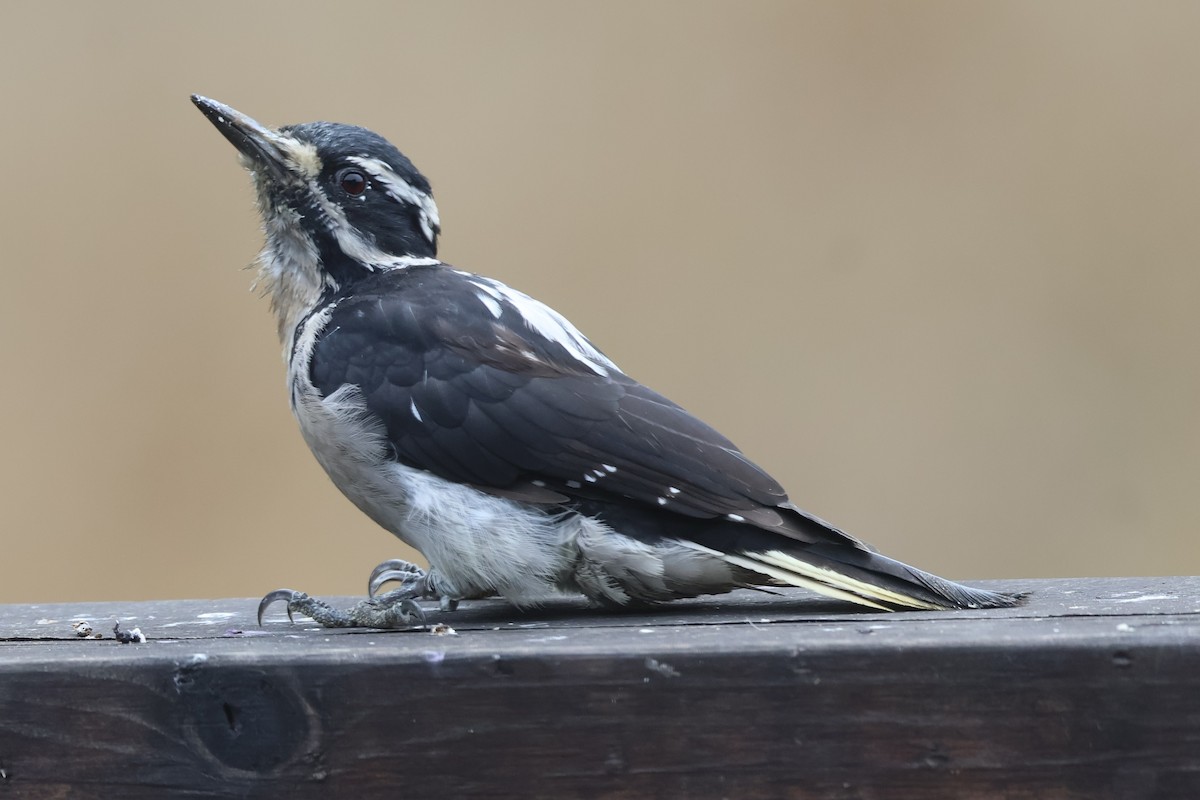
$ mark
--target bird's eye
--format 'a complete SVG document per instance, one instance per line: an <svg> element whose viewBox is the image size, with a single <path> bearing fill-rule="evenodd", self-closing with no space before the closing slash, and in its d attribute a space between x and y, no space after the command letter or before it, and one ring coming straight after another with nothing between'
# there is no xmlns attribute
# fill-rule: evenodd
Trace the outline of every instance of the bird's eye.
<svg viewBox="0 0 1200 800"><path fill-rule="evenodd" d="M348 169L340 172L337 177L338 183L341 189L352 196L358 196L363 194L366 190L368 186L368 181L362 172L352 169Z"/></svg>

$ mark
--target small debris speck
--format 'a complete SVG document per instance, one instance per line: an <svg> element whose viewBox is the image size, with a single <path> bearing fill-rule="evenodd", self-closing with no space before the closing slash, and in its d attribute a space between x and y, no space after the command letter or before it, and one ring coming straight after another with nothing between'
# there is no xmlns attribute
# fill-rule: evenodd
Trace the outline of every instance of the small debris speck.
<svg viewBox="0 0 1200 800"><path fill-rule="evenodd" d="M137 643L145 643L147 640L140 630L140 628L134 628L128 631L121 630L119 621L115 621L113 628L114 637L122 644Z"/></svg>

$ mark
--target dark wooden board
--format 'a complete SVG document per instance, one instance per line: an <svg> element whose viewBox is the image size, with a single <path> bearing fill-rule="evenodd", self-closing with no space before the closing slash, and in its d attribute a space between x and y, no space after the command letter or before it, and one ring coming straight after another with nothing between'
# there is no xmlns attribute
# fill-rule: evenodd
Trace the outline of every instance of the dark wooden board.
<svg viewBox="0 0 1200 800"><path fill-rule="evenodd" d="M274 797L937 798L1200 798L1200 578L1123 578L980 582L983 586L1031 591L1025 606L1007 610L919 613L863 613L795 591L776 597L749 592L670 605L651 613L604 613L570 601L520 613L497 601L466 604L455 614L429 616L453 626L455 633L320 630L273 612L260 630L254 622L255 599L0 606L0 798ZM121 645L112 639L112 619L146 633L148 643ZM71 625L86 618L104 639L78 639Z"/></svg>

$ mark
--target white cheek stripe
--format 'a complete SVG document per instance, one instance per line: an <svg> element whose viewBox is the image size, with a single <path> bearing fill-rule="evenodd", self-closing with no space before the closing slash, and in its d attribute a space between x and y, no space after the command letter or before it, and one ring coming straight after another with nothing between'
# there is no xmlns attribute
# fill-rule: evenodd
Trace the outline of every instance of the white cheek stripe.
<svg viewBox="0 0 1200 800"><path fill-rule="evenodd" d="M417 257L393 255L382 250L351 225L342 208L327 198L315 182L310 182L311 196L315 198L325 219L326 228L336 239L341 250L352 259L370 269L388 269L422 265L435 265L441 263L439 259L430 257Z"/></svg>
<svg viewBox="0 0 1200 800"><path fill-rule="evenodd" d="M436 204L429 194L419 190L401 178L382 160L364 157L351 157L347 160L362 167L383 187L387 194L398 202L411 204L418 209L422 230L428 240L433 244L440 227L440 219Z"/></svg>

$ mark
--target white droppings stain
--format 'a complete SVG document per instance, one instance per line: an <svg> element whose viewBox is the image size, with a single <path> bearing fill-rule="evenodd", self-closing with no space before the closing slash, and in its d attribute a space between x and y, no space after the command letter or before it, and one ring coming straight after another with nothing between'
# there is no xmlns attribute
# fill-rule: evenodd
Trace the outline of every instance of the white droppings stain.
<svg viewBox="0 0 1200 800"><path fill-rule="evenodd" d="M1133 631L1133 627L1126 623L1121 623L1116 626L1116 630L1123 632Z"/></svg>
<svg viewBox="0 0 1200 800"><path fill-rule="evenodd" d="M643 628L638 630L638 633L642 634L646 634L655 633L657 629L649 628Z"/></svg>
<svg viewBox="0 0 1200 800"><path fill-rule="evenodd" d="M426 651L421 655L427 663L434 664L441 663L445 658L445 651Z"/></svg>
<svg viewBox="0 0 1200 800"><path fill-rule="evenodd" d="M197 620L201 624L212 625L219 624L233 617L237 616L236 612L207 612L196 615L196 621L182 621L171 623L165 623L159 627L174 627L195 624Z"/></svg>
<svg viewBox="0 0 1200 800"><path fill-rule="evenodd" d="M1142 596L1116 600L1116 602L1123 603L1130 603L1163 600L1172 600L1176 599L1175 596L1159 594L1152 594L1148 595L1142 595Z"/></svg>
<svg viewBox="0 0 1200 800"><path fill-rule="evenodd" d="M565 635L558 635L554 636L534 637L529 638L525 641L539 643L558 641L566 640L568 637Z"/></svg>
<svg viewBox="0 0 1200 800"><path fill-rule="evenodd" d="M669 678L681 677L681 673L669 664L652 658L646 658L644 661L646 668L663 676Z"/></svg>

